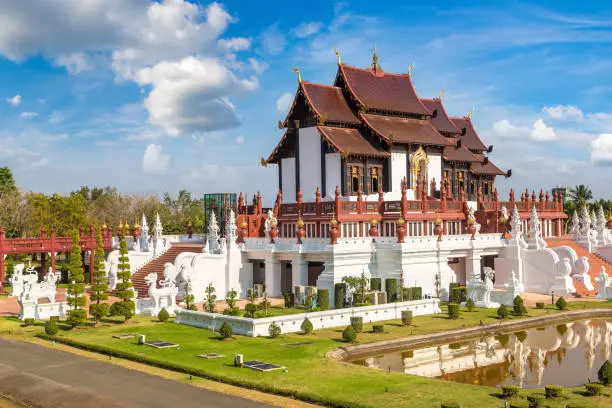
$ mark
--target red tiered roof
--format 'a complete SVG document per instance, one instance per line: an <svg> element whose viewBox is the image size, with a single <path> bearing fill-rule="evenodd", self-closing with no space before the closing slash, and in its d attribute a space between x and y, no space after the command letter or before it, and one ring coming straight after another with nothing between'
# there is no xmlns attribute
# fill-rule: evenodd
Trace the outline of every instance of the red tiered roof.
<svg viewBox="0 0 612 408"><path fill-rule="evenodd" d="M302 82L301 86L305 97L307 101L315 112L319 118L326 116L326 121L350 124L360 124L360 122L351 109L342 93L341 88L331 86L316 84L308 82Z"/></svg>
<svg viewBox="0 0 612 408"><path fill-rule="evenodd" d="M491 175L506 175L506 173L501 170L496 166L489 160L484 165L484 161L478 162L473 162L471 165L470 172L474 174Z"/></svg>
<svg viewBox="0 0 612 408"><path fill-rule="evenodd" d="M450 119L445 110L442 103L441 99L437 98L427 99L429 98L421 98L421 102L432 112L432 116L430 120L435 128L439 131L451 134L456 134L461 132Z"/></svg>
<svg viewBox="0 0 612 408"><path fill-rule="evenodd" d="M476 132L473 126L471 119L468 117L456 118L458 117L452 117L450 118L459 130L461 133L465 128L465 135L459 137L462 141L464 146L471 150L475 150L482 151L487 150L487 147L482 141Z"/></svg>
<svg viewBox="0 0 612 408"><path fill-rule="evenodd" d="M417 95L410 78L410 74L391 74L385 73L379 68L375 70L371 69L363 69L341 64L339 67L339 74L343 77L348 89L359 104L363 106L367 109L372 109L420 115L431 115L431 113L421 102Z"/></svg>
<svg viewBox="0 0 612 408"><path fill-rule="evenodd" d="M472 153L465 147L462 144L460 147L454 146L445 147L443 153L443 158L448 161L463 162L480 162L483 160Z"/></svg>
<svg viewBox="0 0 612 408"><path fill-rule="evenodd" d="M360 116L369 127L382 138L388 142L399 143L409 143L433 145L446 146L452 145L453 143L438 133L429 121L417 119L369 114L361 114Z"/></svg>
<svg viewBox="0 0 612 408"><path fill-rule="evenodd" d="M334 147L339 152L353 155L381 157L390 157L389 153L380 147L376 147L367 141L361 130L350 128L343 128L324 126L317 126L317 129L324 139Z"/></svg>

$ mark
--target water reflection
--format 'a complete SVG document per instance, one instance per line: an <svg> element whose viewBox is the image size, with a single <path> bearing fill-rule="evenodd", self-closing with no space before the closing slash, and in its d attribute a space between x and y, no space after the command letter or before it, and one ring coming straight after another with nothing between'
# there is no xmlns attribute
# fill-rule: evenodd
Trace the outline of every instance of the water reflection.
<svg viewBox="0 0 612 408"><path fill-rule="evenodd" d="M550 326L494 336L489 336L458 343L442 344L436 346L376 356L354 362L368 367L403 372L407 374L438 378L477 385L497 386L513 384L526 388L540 387L550 384L557 384L565 386L577 386L597 378L597 371L603 362L612 357L612 321L604 320L585 320L567 323L562 325Z"/></svg>

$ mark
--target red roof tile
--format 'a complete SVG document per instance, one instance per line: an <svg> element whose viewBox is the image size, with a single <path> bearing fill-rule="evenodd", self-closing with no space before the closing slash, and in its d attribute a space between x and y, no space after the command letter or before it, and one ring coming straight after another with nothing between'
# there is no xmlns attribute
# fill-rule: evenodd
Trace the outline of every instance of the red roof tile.
<svg viewBox="0 0 612 408"><path fill-rule="evenodd" d="M346 82L348 89L359 103L369 109L378 109L396 112L409 113L424 115L430 115L431 113L421 102L418 97L408 74L388 74L379 69L376 73L369 69L362 69L342 64L339 69Z"/></svg>
<svg viewBox="0 0 612 408"><path fill-rule="evenodd" d="M471 165L470 171L474 174L497 175L506 175L506 173L501 170L496 166L489 160L486 164L474 162Z"/></svg>
<svg viewBox="0 0 612 408"><path fill-rule="evenodd" d="M429 145L448 146L453 145L453 142L444 137L437 131L434 128L430 122L426 120L369 114L361 114L360 116L371 129L387 141L391 138L393 143L413 143Z"/></svg>
<svg viewBox="0 0 612 408"><path fill-rule="evenodd" d="M302 82L302 88L305 96L308 102L319 117L325 116L328 121L345 123L350 124L360 124L359 120L352 111L342 93L341 88L307 82Z"/></svg>
<svg viewBox="0 0 612 408"><path fill-rule="evenodd" d="M435 128L440 132L444 132L453 134L461 132L450 119L445 110L443 106L442 102L439 98L429 99L425 98L421 98L421 102L432 112L432 118L430 119Z"/></svg>
<svg viewBox="0 0 612 408"><path fill-rule="evenodd" d="M459 130L461 132L465 127L466 133L462 136L458 136L460 140L462 140L464 146L471 150L478 150L482 151L487 150L487 147L482 141L476 132L474 128L470 118L466 117L459 118L452 117L450 118Z"/></svg>
<svg viewBox="0 0 612 408"><path fill-rule="evenodd" d="M460 147L452 146L444 148L443 154L443 158L448 161L463 162L481 162L482 160L475 155L470 152L467 148L462 145Z"/></svg>
<svg viewBox="0 0 612 408"><path fill-rule="evenodd" d="M323 138L324 138L341 153L346 153L350 155L387 157L391 154L381 148L373 146L364 136L361 130L350 128L343 128L324 126L317 126L317 128Z"/></svg>

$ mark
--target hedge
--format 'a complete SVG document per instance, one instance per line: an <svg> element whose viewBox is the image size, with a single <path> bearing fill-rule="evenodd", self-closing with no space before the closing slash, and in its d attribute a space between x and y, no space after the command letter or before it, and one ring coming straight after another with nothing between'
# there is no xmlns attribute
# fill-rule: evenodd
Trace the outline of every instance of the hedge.
<svg viewBox="0 0 612 408"><path fill-rule="evenodd" d="M539 408L543 405L544 397L541 395L537 394L527 395L527 399L529 403L529 407L532 408Z"/></svg>
<svg viewBox="0 0 612 408"><path fill-rule="evenodd" d="M609 385L612 384L612 363L608 360L606 360L602 365L598 371L598 377L599 381L605 385Z"/></svg>
<svg viewBox="0 0 612 408"><path fill-rule="evenodd" d="M549 385L545 386L545 393L546 399L549 399L561 397L564 395L564 389L562 386L556 385Z"/></svg>
<svg viewBox="0 0 612 408"><path fill-rule="evenodd" d="M384 333L384 325L373 325L373 333Z"/></svg>
<svg viewBox="0 0 612 408"><path fill-rule="evenodd" d="M458 319L459 317L459 305L454 303L449 303L448 306L448 314L449 318L454 319Z"/></svg>
<svg viewBox="0 0 612 408"><path fill-rule="evenodd" d="M351 317L350 318L350 325L352 326L356 333L359 333L363 331L363 317L357 316L353 316Z"/></svg>
<svg viewBox="0 0 612 408"><path fill-rule="evenodd" d="M307 402L315 403L334 408L364 408L365 405L330 397L326 397L301 390L283 388L279 388L270 383L255 383L243 377L234 378L226 376L217 372L192 367L184 366L171 362L158 360L151 356L133 354L123 351L100 345L83 343L67 338L54 336L50 336L40 333L36 337L63 344L83 350L94 352L113 357L120 358L152 366L227 384L292 398Z"/></svg>
<svg viewBox="0 0 612 408"><path fill-rule="evenodd" d="M346 296L347 287L346 283L336 283L335 286L335 301L334 306L336 309L340 309L344 307Z"/></svg>
<svg viewBox="0 0 612 408"><path fill-rule="evenodd" d="M507 398L509 398L517 396L519 392L519 390L518 386L512 385L506 385L508 386L503 386L501 387L503 396Z"/></svg>
<svg viewBox="0 0 612 408"><path fill-rule="evenodd" d="M321 311L328 310L329 308L329 290L325 289L319 289L317 293L317 302L319 307Z"/></svg>
<svg viewBox="0 0 612 408"><path fill-rule="evenodd" d="M409 301L413 300L413 293L412 289L414 289L410 287L408 288L401 288L402 297L402 301Z"/></svg>
<svg viewBox="0 0 612 408"><path fill-rule="evenodd" d="M57 334L59 330L56 320L50 320L46 322L45 323L44 327L46 335L52 335L52 336Z"/></svg>
<svg viewBox="0 0 612 408"><path fill-rule="evenodd" d="M501 319L505 319L507 318L509 314L508 310L505 305L502 304L497 310L497 316L501 318Z"/></svg>
<svg viewBox="0 0 612 408"><path fill-rule="evenodd" d="M528 408L529 406L527 402L521 400L517 400L515 401L511 401L509 404L509 408Z"/></svg>
<svg viewBox="0 0 612 408"><path fill-rule="evenodd" d="M460 287L460 283L456 282L453 282L449 283L448 295L449 297L449 302L452 302L451 297L451 295L453 291L453 289L458 288ZM457 303L461 303L459 302L454 302Z"/></svg>
<svg viewBox="0 0 612 408"><path fill-rule="evenodd" d="M472 312L472 311L475 306L475 302L470 298L469 297L466 301L465 306L467 308L468 312Z"/></svg>
<svg viewBox="0 0 612 408"><path fill-rule="evenodd" d="M407 288L403 288L401 289L402 293L402 300L406 301L417 300L421 300L422 298L422 288L420 287L409 287Z"/></svg>
<svg viewBox="0 0 612 408"><path fill-rule="evenodd" d="M313 326L311 321L306 317L301 325L301 330L302 330L304 334L308 334L312 332L313 330Z"/></svg>
<svg viewBox="0 0 612 408"><path fill-rule="evenodd" d="M536 308L539 309L544 309L544 303L542 302L536 302Z"/></svg>
<svg viewBox="0 0 612 408"><path fill-rule="evenodd" d="M397 280L393 278L387 278L389 279L385 279L385 290L387 294L387 302L389 303L393 302L397 302L397 298L398 288Z"/></svg>
<svg viewBox="0 0 612 408"><path fill-rule="evenodd" d="M441 408L460 408L460 407L459 403L451 401L446 401L448 402L442 402L441 404Z"/></svg>
<svg viewBox="0 0 612 408"><path fill-rule="evenodd" d="M585 387L588 394L588 395L593 396L598 396L602 395L604 387L602 384L598 384L594 383L592 384L586 384Z"/></svg>
<svg viewBox="0 0 612 408"><path fill-rule="evenodd" d="M291 308L294 306L295 302L295 294L292 292L286 292L283 294L284 302L284 307L287 308Z"/></svg>
<svg viewBox="0 0 612 408"><path fill-rule="evenodd" d="M356 340L357 335L352 325L349 325L344 329L342 334L343 340L347 342L352 342Z"/></svg>
<svg viewBox="0 0 612 408"><path fill-rule="evenodd" d="M162 308L160 312L158 314L158 320L162 322L166 322L169 318L169 314L167 310L164 308Z"/></svg>
<svg viewBox="0 0 612 408"><path fill-rule="evenodd" d="M380 291L382 286L381 287L382 283L381 278L370 278L370 289L374 291Z"/></svg>

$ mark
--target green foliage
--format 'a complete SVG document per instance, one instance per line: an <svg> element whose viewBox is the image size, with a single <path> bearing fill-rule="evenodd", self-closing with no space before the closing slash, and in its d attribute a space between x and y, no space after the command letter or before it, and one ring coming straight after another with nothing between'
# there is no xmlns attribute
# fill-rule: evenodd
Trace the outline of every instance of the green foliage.
<svg viewBox="0 0 612 408"><path fill-rule="evenodd" d="M226 293L226 297L225 301L227 305L227 309L232 310L237 309L236 304L238 295L236 291L232 289Z"/></svg>
<svg viewBox="0 0 612 408"><path fill-rule="evenodd" d="M108 313L108 306L100 306L102 301L108 299L108 293L107 276L105 268L103 242L100 228L96 230L96 244L97 246L94 252L95 264L95 268L93 274L93 284L91 289L90 300L96 304L92 309L93 303L90 307L90 313L97 322Z"/></svg>
<svg viewBox="0 0 612 408"><path fill-rule="evenodd" d="M281 332L281 327L274 322L272 322L269 326L268 331L271 338L276 338L280 336Z"/></svg>
<svg viewBox="0 0 612 408"><path fill-rule="evenodd" d="M363 331L363 317L359 316L354 316L350 317L350 323L356 333L359 333Z"/></svg>
<svg viewBox="0 0 612 408"><path fill-rule="evenodd" d="M567 310L567 301L562 297L560 297L555 303L556 307L560 310Z"/></svg>
<svg viewBox="0 0 612 408"><path fill-rule="evenodd" d="M380 324L381 325L373 325L372 328L373 333L384 333L384 325Z"/></svg>
<svg viewBox="0 0 612 408"><path fill-rule="evenodd" d="M459 304L453 303L449 303L448 306L448 315L450 319L458 319L460 314L460 308Z"/></svg>
<svg viewBox="0 0 612 408"><path fill-rule="evenodd" d="M100 318L107 316L110 312L110 307L108 304L104 303L93 303L89 305L89 314L94 317L95 321L98 322L102 319Z"/></svg>
<svg viewBox="0 0 612 408"><path fill-rule="evenodd" d="M401 316L402 324L406 326L408 326L412 325L413 318L413 314L412 310L403 310L405 311L401 311Z"/></svg>
<svg viewBox="0 0 612 408"><path fill-rule="evenodd" d="M312 332L313 330L313 325L311 321L306 317L301 325L301 329L304 334L308 334Z"/></svg>
<svg viewBox="0 0 612 408"><path fill-rule="evenodd" d="M164 308L162 308L160 312L158 314L158 320L162 322L166 322L169 318L170 317L168 311Z"/></svg>
<svg viewBox="0 0 612 408"><path fill-rule="evenodd" d="M508 318L509 314L507 307L505 305L501 305L497 310L497 316L502 319L504 319Z"/></svg>
<svg viewBox="0 0 612 408"><path fill-rule="evenodd" d="M11 278L14 273L14 265L13 260L7 257L7 259L5 263L5 279L8 280ZM0 284L3 284L3 282L0 282Z"/></svg>
<svg viewBox="0 0 612 408"><path fill-rule="evenodd" d="M412 300L422 300L422 288L420 287L412 287Z"/></svg>
<svg viewBox="0 0 612 408"><path fill-rule="evenodd" d="M514 298L513 303L513 313L518 316L522 316L526 314L527 310L525 306L524 307L524 302L522 298L518 295Z"/></svg>
<svg viewBox="0 0 612 408"><path fill-rule="evenodd" d="M465 305L468 311L468 312L472 312L472 311L475 306L475 305L474 301L470 298L469 297L466 301Z"/></svg>
<svg viewBox="0 0 612 408"><path fill-rule="evenodd" d="M522 343L527 337L527 332L525 331L521 331L514 333L514 334L519 341L520 342Z"/></svg>
<svg viewBox="0 0 612 408"><path fill-rule="evenodd" d="M79 244L80 240L78 232L75 232L73 238L74 244L71 249L69 265L69 279L70 283L67 290L67 301L72 310L76 310L86 305L85 288L85 279L83 270L81 248ZM72 320L68 319L74 323L73 326L76 326L80 321L80 317L76 318L81 314L77 314Z"/></svg>
<svg viewBox="0 0 612 408"><path fill-rule="evenodd" d="M536 308L539 309L544 309L544 303L542 302L536 302Z"/></svg>
<svg viewBox="0 0 612 408"><path fill-rule="evenodd" d="M283 294L284 302L284 307L287 308L291 308L294 306L295 302L295 296L293 292L286 292Z"/></svg>
<svg viewBox="0 0 612 408"><path fill-rule="evenodd" d="M69 310L67 319L67 323L73 327L85 325L87 320L87 314L86 310L82 309L72 309L74 310Z"/></svg>
<svg viewBox="0 0 612 408"><path fill-rule="evenodd" d="M256 305L253 303L249 303L245 305L245 310L244 317L250 318L254 318L255 317L255 313L257 310L257 305Z"/></svg>
<svg viewBox="0 0 612 408"><path fill-rule="evenodd" d="M317 293L318 298L317 303L321 311L324 311L329 309L329 290L325 289L319 289Z"/></svg>
<svg viewBox="0 0 612 408"><path fill-rule="evenodd" d="M540 408L542 405L544 401L544 397L541 395L537 394L527 395L527 399L530 408Z"/></svg>
<svg viewBox="0 0 612 408"><path fill-rule="evenodd" d="M356 340L357 334L353 326L349 325L344 329L342 333L342 337L345 342L353 342Z"/></svg>
<svg viewBox="0 0 612 408"><path fill-rule="evenodd" d="M456 402L452 401L441 402L441 408L460 408L460 404Z"/></svg>
<svg viewBox="0 0 612 408"><path fill-rule="evenodd" d="M211 281L207 287L206 286L205 293L206 293L205 300L205 306L204 304L205 310L209 313L215 313L216 301L217 296L215 294L216 291L212 284L212 282Z"/></svg>
<svg viewBox="0 0 612 408"><path fill-rule="evenodd" d="M16 185L11 169L7 167L0 167L0 199L6 194L17 191Z"/></svg>
<svg viewBox="0 0 612 408"><path fill-rule="evenodd" d="M129 320L135 313L135 303L132 301L117 301L111 305L110 310L110 316L123 316L125 321Z"/></svg>
<svg viewBox="0 0 612 408"><path fill-rule="evenodd" d="M581 207L585 205L591 200L593 199L593 195L591 190L589 186L583 185L578 185L571 189L570 190L568 200L578 207Z"/></svg>
<svg viewBox="0 0 612 408"><path fill-rule="evenodd" d="M401 295L402 301L409 301L413 300L413 288L407 287L409 288L401 288Z"/></svg>
<svg viewBox="0 0 612 408"><path fill-rule="evenodd" d="M183 300L185 304L185 308L188 310L197 311L197 306L195 303L195 298L193 294L192 293L192 286L191 279L188 279L184 287L184 291L185 291L184 295Z"/></svg>
<svg viewBox="0 0 612 408"><path fill-rule="evenodd" d="M228 322L223 322L223 323L219 331L221 337L225 339L230 338L233 336L233 330L231 326L230 326Z"/></svg>
<svg viewBox="0 0 612 408"><path fill-rule="evenodd" d="M545 395L546 399L550 399L562 397L564 394L564 389L562 386L556 385L549 385L545 386Z"/></svg>
<svg viewBox="0 0 612 408"><path fill-rule="evenodd" d="M126 322L135 314L135 305L132 300L134 297L133 285L131 281L131 276L127 243L124 236L122 236L120 242L119 259L117 277L119 281L116 285L115 295L122 301L116 302L114 304L116 316L123 316ZM112 306L111 308L111 316L113 313Z"/></svg>
<svg viewBox="0 0 612 408"><path fill-rule="evenodd" d="M527 402L522 400L514 400L509 402L509 408L528 408L529 406Z"/></svg>
<svg viewBox="0 0 612 408"><path fill-rule="evenodd" d="M592 383L590 384L586 384L585 387L588 395L593 396L601 396L603 393L604 386L601 384Z"/></svg>
<svg viewBox="0 0 612 408"><path fill-rule="evenodd" d="M349 290L351 294L354 294L355 303L364 303L366 298L366 293L369 287L369 279L366 277L365 272L362 272L360 276L346 276L342 278L342 281L347 284Z"/></svg>
<svg viewBox="0 0 612 408"><path fill-rule="evenodd" d="M50 320L46 322L45 323L45 327L44 325L45 333L48 335L53 336L57 334L59 330L57 323L55 320Z"/></svg>
<svg viewBox="0 0 612 408"><path fill-rule="evenodd" d="M385 279L385 290L387 294L387 302L389 303L393 302L397 302L398 298L398 284L397 279L392 278L389 278Z"/></svg>
<svg viewBox="0 0 612 408"><path fill-rule="evenodd" d="M334 287L335 291L335 297L334 301L335 301L334 307L337 309L340 309L344 307L345 302L346 298L347 284L345 283L336 283Z"/></svg>
<svg viewBox="0 0 612 408"><path fill-rule="evenodd" d="M380 291L382 286L381 287L382 283L381 278L370 278L370 290L376 291Z"/></svg>
<svg viewBox="0 0 612 408"><path fill-rule="evenodd" d="M612 364L610 360L606 360L602 365L598 371L598 378L601 383L605 385L611 385L612 383Z"/></svg>
<svg viewBox="0 0 612 408"><path fill-rule="evenodd" d="M559 334L559 335L564 336L568 329L567 325L565 324L561 324L556 326L556 329Z"/></svg>
<svg viewBox="0 0 612 408"><path fill-rule="evenodd" d="M35 324L35 319L33 318L28 318L24 319L24 325L27 326L31 326Z"/></svg>
<svg viewBox="0 0 612 408"><path fill-rule="evenodd" d="M502 391L502 395L506 398L509 398L517 396L519 392L519 390L518 386L512 385L506 385L508 386L503 386L501 387Z"/></svg>
<svg viewBox="0 0 612 408"><path fill-rule="evenodd" d="M459 304L466 301L467 299L467 289L466 287L456 286L458 287L453 287L450 289L449 300L450 303L455 303Z"/></svg>

